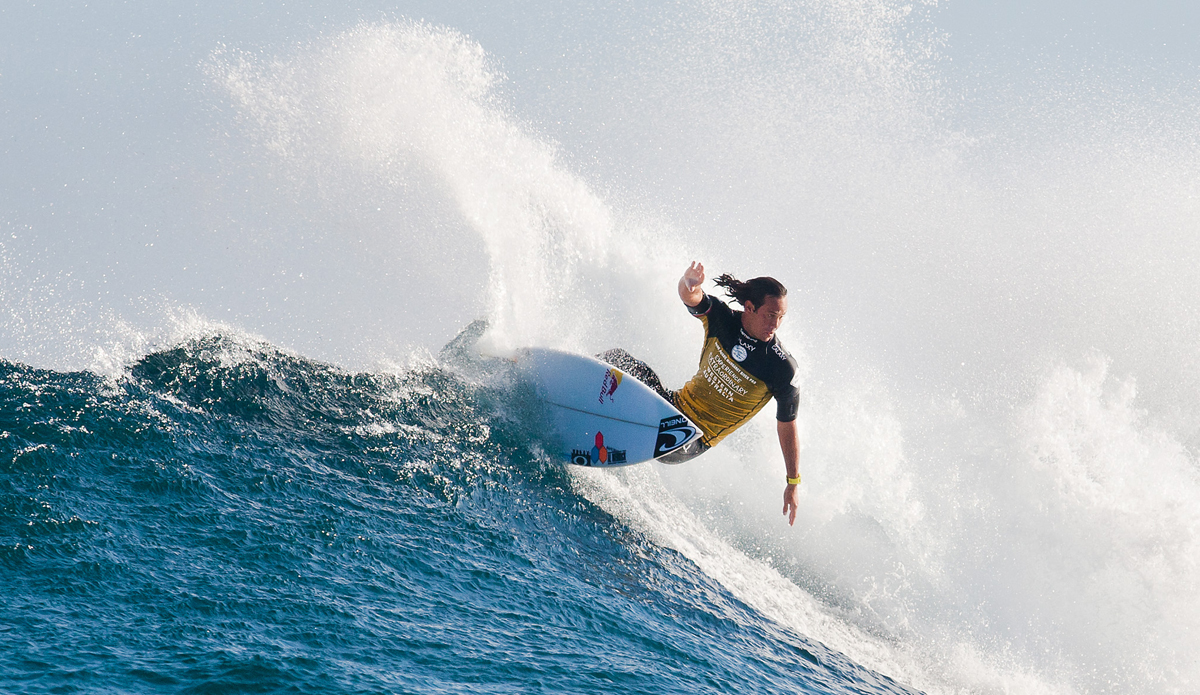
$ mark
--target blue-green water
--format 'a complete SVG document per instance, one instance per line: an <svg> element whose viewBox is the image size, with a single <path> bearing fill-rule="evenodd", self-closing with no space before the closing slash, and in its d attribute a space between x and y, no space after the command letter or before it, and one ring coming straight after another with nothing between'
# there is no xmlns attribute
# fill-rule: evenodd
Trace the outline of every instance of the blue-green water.
<svg viewBox="0 0 1200 695"><path fill-rule="evenodd" d="M0 692L234 693L238 692L873 693L910 691L755 613L680 555L656 545L573 491L569 470L531 454L529 426L520 419L519 390L501 378L474 380L438 363L396 374L351 374L260 345L213 336L147 355L116 380L86 372L60 373L0 362Z"/></svg>

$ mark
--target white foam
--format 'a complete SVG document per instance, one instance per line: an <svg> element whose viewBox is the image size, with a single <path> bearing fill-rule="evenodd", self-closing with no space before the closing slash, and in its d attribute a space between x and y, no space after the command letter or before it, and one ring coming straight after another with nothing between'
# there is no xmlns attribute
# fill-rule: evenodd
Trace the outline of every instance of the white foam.
<svg viewBox="0 0 1200 695"><path fill-rule="evenodd" d="M327 160L363 162L397 182L421 181L427 189L404 185L401 193L427 197L430 189L444 191L474 235L459 243L480 244L488 260L487 306L493 325L492 337L512 345L536 344L576 345L602 328L600 319L587 323L572 320L582 312L603 312L606 300L629 287L612 285L646 268L643 254L631 252L621 238L634 231L619 228L610 209L585 183L558 162L554 148L523 130L500 104L494 89L499 78L479 45L454 31L410 21L379 25L365 25L315 45L286 60L264 61L250 54L221 51L213 55L211 72L236 100L244 116L253 123L263 143L282 156L312 167L328 166ZM421 258L416 263L436 263L435 259Z"/></svg>

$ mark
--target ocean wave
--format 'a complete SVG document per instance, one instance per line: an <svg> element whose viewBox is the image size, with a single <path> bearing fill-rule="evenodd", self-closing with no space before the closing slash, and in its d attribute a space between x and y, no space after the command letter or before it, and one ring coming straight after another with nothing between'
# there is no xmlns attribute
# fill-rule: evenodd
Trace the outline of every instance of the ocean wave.
<svg viewBox="0 0 1200 695"><path fill-rule="evenodd" d="M781 630L716 584L689 561L624 524L577 492L567 469L542 457L520 412L523 393L502 377L471 378L460 369L434 362L398 373L350 373L267 345L216 333L146 355L115 379L84 372L62 373L0 363L0 591L13 607L10 630L0 630L0 684L32 693L64 687L149 692L199 687L221 690L356 692L371 690L475 692L479 687L557 692L771 692L819 687L825 692L906 692L800 635Z"/></svg>

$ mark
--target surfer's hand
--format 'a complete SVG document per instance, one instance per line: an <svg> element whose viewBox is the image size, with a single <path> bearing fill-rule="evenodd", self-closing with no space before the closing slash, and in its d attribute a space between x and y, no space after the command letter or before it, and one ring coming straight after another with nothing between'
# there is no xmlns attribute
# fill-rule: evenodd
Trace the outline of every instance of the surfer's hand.
<svg viewBox="0 0 1200 695"><path fill-rule="evenodd" d="M689 267L684 273L683 278L685 284L689 292L696 290L705 280L705 276L703 264L698 262L692 262Z"/></svg>
<svg viewBox="0 0 1200 695"><path fill-rule="evenodd" d="M798 485L790 484L785 487L783 495L783 514L788 516L789 525L794 525L795 520L799 504Z"/></svg>
<svg viewBox="0 0 1200 695"><path fill-rule="evenodd" d="M693 261L678 282L678 291L681 299L688 307L696 307L704 300L704 293L701 286L705 278L703 264Z"/></svg>

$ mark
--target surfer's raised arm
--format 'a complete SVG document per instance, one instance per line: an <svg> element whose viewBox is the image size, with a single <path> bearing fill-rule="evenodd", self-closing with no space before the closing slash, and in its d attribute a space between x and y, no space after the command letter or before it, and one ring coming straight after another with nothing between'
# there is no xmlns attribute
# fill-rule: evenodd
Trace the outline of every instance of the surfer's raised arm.
<svg viewBox="0 0 1200 695"><path fill-rule="evenodd" d="M700 304L704 297L704 292L701 286L705 279L703 263L692 262L679 281L678 290L681 299L688 307L694 307Z"/></svg>

